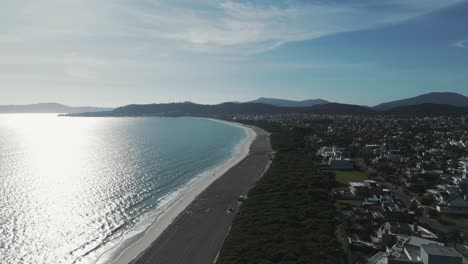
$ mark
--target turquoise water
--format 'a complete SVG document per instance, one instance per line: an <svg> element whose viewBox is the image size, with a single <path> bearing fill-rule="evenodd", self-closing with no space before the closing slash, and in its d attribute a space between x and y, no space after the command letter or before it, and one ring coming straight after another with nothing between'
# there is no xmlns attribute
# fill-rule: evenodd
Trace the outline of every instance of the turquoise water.
<svg viewBox="0 0 468 264"><path fill-rule="evenodd" d="M46 114L7 114L0 117L0 263L91 263L100 255L125 238L129 232L142 231L165 209L162 200L167 205L180 198L177 194L183 192L192 183L233 158L237 147L246 137L245 131L241 128L210 120L191 118L69 118Z"/></svg>

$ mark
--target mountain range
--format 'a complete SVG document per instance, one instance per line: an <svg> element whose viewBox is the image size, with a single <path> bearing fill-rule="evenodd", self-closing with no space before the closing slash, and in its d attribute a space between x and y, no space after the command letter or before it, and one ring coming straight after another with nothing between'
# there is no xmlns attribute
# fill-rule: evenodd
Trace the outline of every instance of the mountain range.
<svg viewBox="0 0 468 264"><path fill-rule="evenodd" d="M468 97L457 93L445 92L433 92L405 99L387 102L371 107L372 108L379 111L384 111L392 109L397 107L414 105L423 104L443 104L461 107L468 107ZM314 99L298 101L281 99L261 97L255 100L248 102L253 103L258 103L269 104L277 106L288 107L303 107L312 106L331 103L329 101L321 99Z"/></svg>
<svg viewBox="0 0 468 264"><path fill-rule="evenodd" d="M183 116L202 116L223 117L241 114L251 114L255 115L272 114L337 114L362 114L371 115L377 112L371 109L359 106L333 103L304 107L283 107L259 103L224 103L216 105L206 105L191 103L185 103L152 104L146 105L130 105L117 108L111 111L80 114L77 116L166 116L170 117Z"/></svg>
<svg viewBox="0 0 468 264"><path fill-rule="evenodd" d="M452 115L468 115L468 107L463 107L445 104L422 103L424 104L420 104L400 106L387 110L383 111L383 113L392 115L405 116L434 116L447 115L445 116Z"/></svg>
<svg viewBox="0 0 468 264"><path fill-rule="evenodd" d="M112 110L111 108L91 107L75 107L67 106L62 104L54 103L38 103L40 104L20 105L0 105L0 113L72 113L95 112L108 111Z"/></svg>
<svg viewBox="0 0 468 264"><path fill-rule="evenodd" d="M453 106L464 107L468 107L468 97L457 93L443 92L436 92L432 93L424 94L418 96L400 100L393 101L385 103L380 104L374 107L374 109L382 111L383 110L389 110L398 107L415 105L422 104L444 104Z"/></svg>
<svg viewBox="0 0 468 264"><path fill-rule="evenodd" d="M446 93L430 93L406 99L388 102L372 107L361 106L348 104L334 103L321 99L317 99L298 101L269 98L260 98L246 103L232 102L213 105L203 105L190 102L161 104L137 105L128 105L114 109L93 107L71 107L55 103L14 106L0 106L0 113L66 113L74 115L82 113L87 116L224 116L242 114L333 114L372 115L382 114L387 115L453 115L468 114L468 97L460 94L444 92Z"/></svg>
<svg viewBox="0 0 468 264"><path fill-rule="evenodd" d="M331 102L321 99L312 99L300 101L287 100L283 99L269 98L261 97L255 100L249 102L252 103L258 103L267 104L284 107L305 107L318 105L327 104Z"/></svg>

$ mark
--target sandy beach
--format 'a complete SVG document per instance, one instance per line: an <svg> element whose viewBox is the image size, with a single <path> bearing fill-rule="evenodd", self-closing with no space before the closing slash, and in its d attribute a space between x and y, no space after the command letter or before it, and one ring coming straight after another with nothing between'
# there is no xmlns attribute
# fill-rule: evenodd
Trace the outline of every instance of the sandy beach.
<svg viewBox="0 0 468 264"><path fill-rule="evenodd" d="M261 176L269 165L271 150L268 133L260 129L229 122L214 119L214 121L223 122L242 127L246 131L247 137L239 147L237 155L229 162L201 181L162 215L157 220L144 234L131 238L114 253L102 256L97 263L110 263L117 264L140 263L212 263L220 249L239 205L238 200L239 196L247 193ZM233 212L229 213L227 208L232 208Z"/></svg>

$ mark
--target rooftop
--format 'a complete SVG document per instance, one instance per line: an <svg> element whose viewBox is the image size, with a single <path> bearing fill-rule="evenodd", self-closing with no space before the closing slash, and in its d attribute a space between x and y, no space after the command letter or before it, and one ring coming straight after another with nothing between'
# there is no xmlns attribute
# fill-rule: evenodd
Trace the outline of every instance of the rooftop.
<svg viewBox="0 0 468 264"><path fill-rule="evenodd" d="M426 245L422 245L422 249L429 255L441 256L458 257L462 258L462 255L452 248L443 246L440 246L436 244L430 244Z"/></svg>
<svg viewBox="0 0 468 264"><path fill-rule="evenodd" d="M367 185L363 182L349 182L350 185L354 187L367 187Z"/></svg>

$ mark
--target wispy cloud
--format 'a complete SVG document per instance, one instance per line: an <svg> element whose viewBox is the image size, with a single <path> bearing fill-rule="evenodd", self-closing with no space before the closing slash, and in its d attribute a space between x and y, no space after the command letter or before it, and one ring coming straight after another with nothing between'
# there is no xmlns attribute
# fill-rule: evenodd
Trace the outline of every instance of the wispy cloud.
<svg viewBox="0 0 468 264"><path fill-rule="evenodd" d="M341 3L337 1L300 1L272 2L208 1L203 2L205 6L202 10L189 8L182 4L172 4L162 1L154 5L132 5L129 9L134 22L134 31L150 37L175 40L183 47L192 50L201 52L251 54L267 51L278 47L285 43L317 38L337 33L367 29L404 21L422 15L458 2L459 0L440 1L428 0L405 1L399 0L388 0L386 1L345 1Z"/></svg>
<svg viewBox="0 0 468 264"><path fill-rule="evenodd" d="M464 40L459 40L453 43L452 44L453 47L462 48L468 48L468 39L462 39Z"/></svg>
<svg viewBox="0 0 468 264"><path fill-rule="evenodd" d="M53 0L40 1L30 0L18 0L6 5L0 12L0 43L8 43L32 41L47 41L86 38L86 41L94 41L98 38L118 38L120 42L131 41L144 41L154 43L163 43L172 49L177 49L216 54L238 54L249 55L274 49L286 43L317 38L337 33L367 29L403 21L459 2L462 0L412 0L388 0L376 1L366 0L336 1L302 0L274 1L259 0L250 2L229 0L203 0L199 1L181 0L135 0L131 1L119 0L71 0L67 1Z"/></svg>

